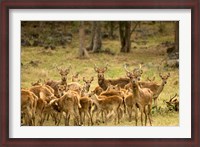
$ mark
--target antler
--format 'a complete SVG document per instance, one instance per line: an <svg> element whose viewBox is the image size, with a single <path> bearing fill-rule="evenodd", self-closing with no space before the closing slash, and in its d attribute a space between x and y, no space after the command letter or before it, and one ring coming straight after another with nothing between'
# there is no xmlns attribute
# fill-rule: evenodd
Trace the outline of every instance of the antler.
<svg viewBox="0 0 200 147"><path fill-rule="evenodd" d="M103 67L104 73L106 71L108 67L108 62L104 68Z"/></svg>
<svg viewBox="0 0 200 147"><path fill-rule="evenodd" d="M97 73L99 69L95 63L94 65L94 69Z"/></svg>
<svg viewBox="0 0 200 147"><path fill-rule="evenodd" d="M170 77L170 73L169 74L168 72L167 77Z"/></svg>
<svg viewBox="0 0 200 147"><path fill-rule="evenodd" d="M173 102L171 101L177 96L177 92L172 98L171 97L169 102Z"/></svg>
<svg viewBox="0 0 200 147"><path fill-rule="evenodd" d="M130 72L127 68L127 64L124 64L123 66L126 72L130 73Z"/></svg>
<svg viewBox="0 0 200 147"><path fill-rule="evenodd" d="M83 77L83 81L86 82L85 77Z"/></svg>
<svg viewBox="0 0 200 147"><path fill-rule="evenodd" d="M91 83L94 79L94 77L92 76L90 81Z"/></svg>
<svg viewBox="0 0 200 147"><path fill-rule="evenodd" d="M147 76L147 80L151 82L155 80L155 76L151 79L148 77Z"/></svg>

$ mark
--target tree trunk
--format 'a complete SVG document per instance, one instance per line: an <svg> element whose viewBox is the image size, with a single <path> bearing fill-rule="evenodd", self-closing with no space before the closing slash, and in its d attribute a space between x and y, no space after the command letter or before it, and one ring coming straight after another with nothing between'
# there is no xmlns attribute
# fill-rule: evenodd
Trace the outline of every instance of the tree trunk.
<svg viewBox="0 0 200 147"><path fill-rule="evenodd" d="M101 26L100 22L94 22L96 23L96 27L95 31L94 40L93 39L94 42L92 52L100 52L101 50L102 43L101 38Z"/></svg>
<svg viewBox="0 0 200 147"><path fill-rule="evenodd" d="M86 49L91 50L92 50L92 52L96 53L101 51L102 42L101 35L101 25L100 23L102 22L93 22L92 31L92 37L90 46Z"/></svg>
<svg viewBox="0 0 200 147"><path fill-rule="evenodd" d="M88 48L87 46L87 50L92 50L93 49L94 39L95 34L96 24L95 22L92 22L92 30L91 34L92 38L91 36L91 42L89 46Z"/></svg>
<svg viewBox="0 0 200 147"><path fill-rule="evenodd" d="M80 57L87 57L88 59L89 56L87 50L85 48L85 34L84 25L84 21L81 21L80 24L79 33L80 41L79 56Z"/></svg>
<svg viewBox="0 0 200 147"><path fill-rule="evenodd" d="M109 22L110 24L109 37L110 39L114 39L114 22L113 21Z"/></svg>
<svg viewBox="0 0 200 147"><path fill-rule="evenodd" d="M119 32L120 36L121 48L120 52L124 52L126 53L130 52L131 44L130 40L131 36L131 22L129 21L125 22L119 22Z"/></svg>

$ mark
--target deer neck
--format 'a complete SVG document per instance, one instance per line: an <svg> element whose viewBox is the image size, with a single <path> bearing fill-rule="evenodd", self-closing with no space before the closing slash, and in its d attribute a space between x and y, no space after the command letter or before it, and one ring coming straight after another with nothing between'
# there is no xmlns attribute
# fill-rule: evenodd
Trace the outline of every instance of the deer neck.
<svg viewBox="0 0 200 147"><path fill-rule="evenodd" d="M139 86L137 84L134 88L132 84L132 89L133 95L134 97L138 97L139 93Z"/></svg>
<svg viewBox="0 0 200 147"><path fill-rule="evenodd" d="M100 87L104 90L108 89L107 88L107 86L105 82L105 81L104 77L103 79L98 79L98 83Z"/></svg>
<svg viewBox="0 0 200 147"><path fill-rule="evenodd" d="M156 93L156 97L157 96L163 91L165 85L163 81L162 83L159 87Z"/></svg>

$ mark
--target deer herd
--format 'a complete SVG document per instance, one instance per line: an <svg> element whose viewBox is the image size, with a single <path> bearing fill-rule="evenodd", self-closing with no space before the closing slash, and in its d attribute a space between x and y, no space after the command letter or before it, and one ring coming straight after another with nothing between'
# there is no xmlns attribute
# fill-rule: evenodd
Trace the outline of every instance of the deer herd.
<svg viewBox="0 0 200 147"><path fill-rule="evenodd" d="M105 123L105 126L110 121L114 121L115 125L119 124L127 116L129 122L133 121L132 117L134 112L134 117L135 125L138 126L138 116L140 117L141 121L140 125L147 125L147 121L149 121L149 125L152 125L152 118L151 114L152 104L154 100L154 104L157 108L157 101L160 94L163 90L168 78L170 77L170 72L166 75L159 74L162 81L160 84L154 82L154 79L149 79L146 81L140 81L143 71L141 65L131 71L127 70L127 65L124 65L124 69L126 73L126 77L115 79L107 79L103 76L108 69L108 66L102 67L97 67L95 64L94 70L97 74L98 86L91 90L91 85L94 80L94 77L87 78L83 77L82 80L84 84L80 84L79 72L78 74L72 76L72 82L68 82L67 78L71 70L71 66L65 69L56 67L61 77L60 81L50 80L43 82L39 79L36 83L32 83L30 88L21 88L21 125L32 126L38 125L43 126L45 121L54 120L55 125L59 125L63 119L66 126L72 125L76 126L83 125L99 125L99 123Z"/></svg>

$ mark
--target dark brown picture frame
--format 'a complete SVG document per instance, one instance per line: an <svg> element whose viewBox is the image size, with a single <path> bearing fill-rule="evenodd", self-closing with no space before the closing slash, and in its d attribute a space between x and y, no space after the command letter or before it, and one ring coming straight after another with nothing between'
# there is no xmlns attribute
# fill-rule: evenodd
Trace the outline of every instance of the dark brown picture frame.
<svg viewBox="0 0 200 147"><path fill-rule="evenodd" d="M1 80L0 85L0 89L1 93L0 97L1 101L0 105L1 117L0 123L1 129L1 136L0 138L1 142L1 146L20 146L18 147L27 146L60 146L127 146L137 146L142 147L146 146L159 147L173 147L177 146L186 147L199 147L200 145L199 137L200 129L200 124L199 87L200 80L199 79L199 66L200 60L199 56L200 28L199 30L200 22L200 17L199 13L200 1L198 0L130 0L125 1L121 0L95 0L97 1L89 0L68 0L62 1L42 0L3 0L1 3L1 46L1 55L0 62L1 66L0 73ZM9 70L9 10L12 9L75 9L80 9L191 9L192 13L192 26L191 30L192 42L192 66L191 64L192 69L191 73L192 75L191 83L192 81L192 92L191 96L192 104L192 112L191 116L192 118L191 122L192 126L191 137L190 139L181 138L169 139L160 139L156 138L142 139L122 139L118 138L106 139L88 139L84 138L74 139L24 139L13 139L9 138Z"/></svg>

